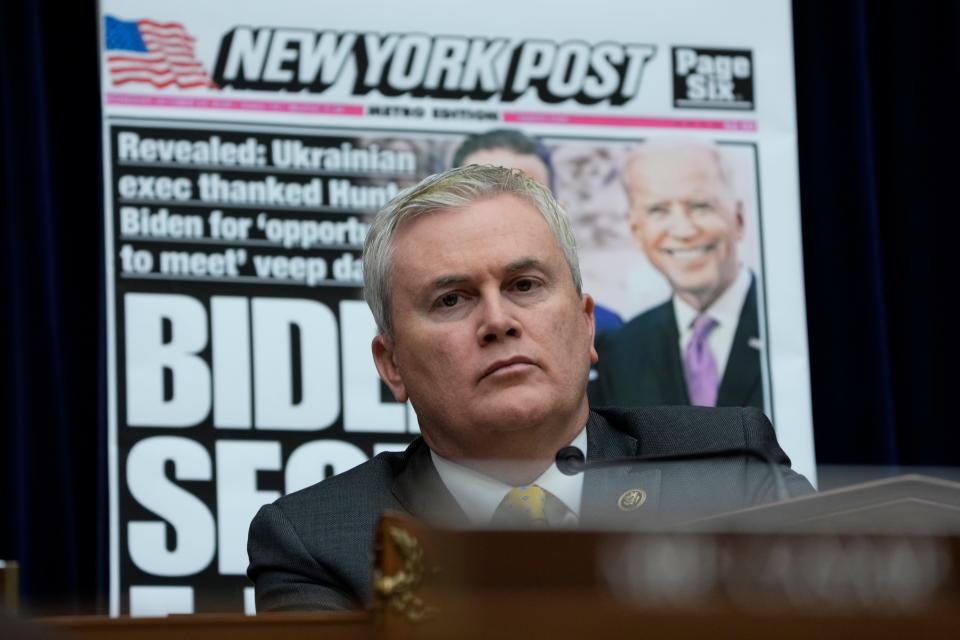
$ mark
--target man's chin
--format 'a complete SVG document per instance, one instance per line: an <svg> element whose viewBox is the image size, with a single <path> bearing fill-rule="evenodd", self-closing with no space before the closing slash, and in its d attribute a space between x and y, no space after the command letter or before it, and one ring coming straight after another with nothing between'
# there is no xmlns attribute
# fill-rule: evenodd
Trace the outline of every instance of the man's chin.
<svg viewBox="0 0 960 640"><path fill-rule="evenodd" d="M692 297L696 299L713 297L713 293L718 287L718 279L712 274L703 277L699 274L695 277L691 274L684 274L684 276L670 279L671 287L678 295Z"/></svg>
<svg viewBox="0 0 960 640"><path fill-rule="evenodd" d="M577 410L577 406L567 400L572 397L570 393L558 397L556 390L546 390L542 388L527 388L525 389L515 389L492 396L483 404L482 409L485 418L484 422L491 430L502 431L511 431L541 426L551 422L553 428L564 429Z"/></svg>
<svg viewBox="0 0 960 640"><path fill-rule="evenodd" d="M484 408L485 422L491 430L502 431L508 431L519 430L540 424L553 413L555 408L548 403L544 402L544 396L533 392L527 393L513 392L500 394L495 398L491 398Z"/></svg>

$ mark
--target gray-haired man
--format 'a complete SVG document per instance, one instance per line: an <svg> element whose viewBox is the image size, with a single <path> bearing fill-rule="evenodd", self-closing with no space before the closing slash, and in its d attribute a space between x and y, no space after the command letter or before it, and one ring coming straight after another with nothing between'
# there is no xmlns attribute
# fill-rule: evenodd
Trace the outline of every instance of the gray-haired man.
<svg viewBox="0 0 960 640"><path fill-rule="evenodd" d="M586 451L587 461L691 450L694 446L759 448L779 464L789 464L762 413L746 410L664 409L589 411L586 392L589 369L596 360L592 299L582 292L576 252L567 219L546 188L516 170L472 165L431 177L398 196L379 213L369 231L364 248L365 294L380 331L373 343L373 356L381 376L399 401L411 400L423 435L404 452L382 454L356 468L263 507L252 524L248 546L251 562L248 572L256 584L258 610L350 608L364 605L371 596L370 550L377 518L387 508L448 525L532 521L557 526L610 518L620 497L643 480L647 507L619 514L625 520L651 517L657 509L684 501L691 485L704 488L700 497L720 511L772 499L772 484L764 464L744 458L729 459L706 470L687 465L640 474L562 475L553 462L557 451L570 444ZM793 474L790 479L795 492L810 491L807 481Z"/></svg>

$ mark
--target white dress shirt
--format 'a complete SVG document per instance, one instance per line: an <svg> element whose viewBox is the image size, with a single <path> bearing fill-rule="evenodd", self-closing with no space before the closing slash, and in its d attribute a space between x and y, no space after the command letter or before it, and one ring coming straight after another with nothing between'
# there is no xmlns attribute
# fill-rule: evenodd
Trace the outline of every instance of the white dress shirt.
<svg viewBox="0 0 960 640"><path fill-rule="evenodd" d="M510 490L512 486L465 466L442 457L431 450L431 458L442 481L472 523L482 526L490 523L497 508ZM547 500L547 520L552 525L575 525L579 519L583 481L583 473L568 476L563 473L553 463L537 479L532 482L559 500ZM587 434L585 426L569 445L579 448L587 456Z"/></svg>
<svg viewBox="0 0 960 640"><path fill-rule="evenodd" d="M722 379L731 350L740 315L748 294L751 282L750 272L741 265L734 281L711 306L702 312L716 321L718 325L707 335L707 342L718 368L718 379ZM675 294L673 302L679 333L679 348L682 360L693 333L693 322L702 313Z"/></svg>

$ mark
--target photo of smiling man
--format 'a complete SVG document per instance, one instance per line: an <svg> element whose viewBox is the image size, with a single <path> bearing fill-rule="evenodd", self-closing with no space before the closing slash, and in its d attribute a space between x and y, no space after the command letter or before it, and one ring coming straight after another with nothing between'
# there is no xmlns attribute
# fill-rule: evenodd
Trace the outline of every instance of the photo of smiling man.
<svg viewBox="0 0 960 640"><path fill-rule="evenodd" d="M631 234L653 268L665 278L673 292L669 299L632 319L620 329L598 338L599 363L590 386L591 405L649 405L752 406L765 409L761 367L762 344L758 318L758 278L743 262L741 246L745 233L744 201L733 178L723 149L714 143L696 140L663 139L642 143L625 158L622 175L629 204L627 220Z"/></svg>

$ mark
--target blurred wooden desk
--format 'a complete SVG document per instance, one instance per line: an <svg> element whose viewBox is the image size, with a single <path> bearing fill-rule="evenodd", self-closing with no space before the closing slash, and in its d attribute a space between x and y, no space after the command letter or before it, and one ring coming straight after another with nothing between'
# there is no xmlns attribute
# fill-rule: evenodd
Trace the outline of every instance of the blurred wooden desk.
<svg viewBox="0 0 960 640"><path fill-rule="evenodd" d="M289 613L248 616L240 614L201 614L173 616L165 618L111 618L104 616L83 616L47 618L36 622L63 632L65 639L89 640L155 640L172 638L176 640L234 640L259 639L278 640L312 638L334 638L346 640L367 640L374 637L373 616L367 612L331 612L327 613Z"/></svg>
<svg viewBox="0 0 960 640"><path fill-rule="evenodd" d="M707 522L727 529L691 529L683 532L467 531L432 530L401 516L385 516L377 533L373 612L300 614L222 615L203 614L154 619L79 617L49 618L38 622L64 632L64 638L206 640L260 638L427 639L518 638L524 640L567 638L731 638L792 640L870 638L956 638L960 630L960 485L907 475L734 514ZM751 526L737 530L745 516ZM798 528L776 531L786 523Z"/></svg>
<svg viewBox="0 0 960 640"><path fill-rule="evenodd" d="M172 638L176 640L316 639L431 638L515 638L526 640L573 638L592 640L607 638L733 639L826 640L917 638L955 638L960 620L956 610L925 611L921 614L808 613L786 612L759 614L725 611L640 611L592 594L568 594L559 598L548 591L539 593L488 595L468 608L466 616L448 615L404 631L378 627L368 613L292 614L262 614L254 617L237 614L202 614L162 618L112 619L100 616L49 618L39 622L63 633L56 640L152 640Z"/></svg>
<svg viewBox="0 0 960 640"><path fill-rule="evenodd" d="M387 516L381 524L378 543L377 630L381 638L518 638L523 640L567 638L724 638L822 640L860 638L956 638L960 629L960 536L943 536L806 533L772 533L520 531L455 532L424 529L413 521Z"/></svg>

